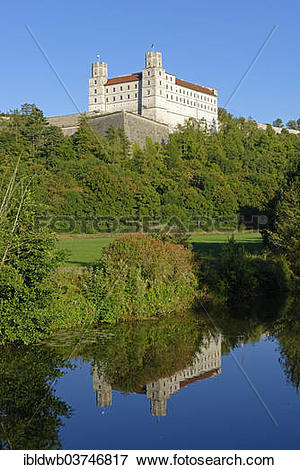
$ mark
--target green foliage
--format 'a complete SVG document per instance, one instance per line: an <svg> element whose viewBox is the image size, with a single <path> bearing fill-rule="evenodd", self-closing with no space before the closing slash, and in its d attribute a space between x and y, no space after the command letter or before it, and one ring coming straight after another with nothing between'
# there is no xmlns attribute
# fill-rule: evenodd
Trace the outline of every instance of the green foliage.
<svg viewBox="0 0 300 470"><path fill-rule="evenodd" d="M192 304L197 290L196 266L191 252L182 246L154 239L146 235L133 235L123 236L103 249L101 259L94 269L85 276L85 286L86 294L96 308L98 320L108 322L114 322L124 320L138 320L156 317L180 310Z"/></svg>
<svg viewBox="0 0 300 470"><path fill-rule="evenodd" d="M17 166L15 171L1 192L0 229L0 342L15 341L19 340L28 343L39 339L42 334L48 331L52 320L46 309L56 294L56 286L53 275L58 265L63 260L63 253L56 249L56 239L48 230L44 229L37 231L34 226L34 210L32 204L32 198L28 186L24 188L23 183L16 184Z"/></svg>
<svg viewBox="0 0 300 470"><path fill-rule="evenodd" d="M63 419L70 417L71 413L71 407L55 395L52 384L56 380L63 375L67 368L71 368L70 361L65 359L52 350L34 346L14 345L0 346L0 418L1 422L0 431L0 449L61 449L62 445L60 441L60 428L63 423Z"/></svg>
<svg viewBox="0 0 300 470"><path fill-rule="evenodd" d="M202 269L201 278L203 283L216 295L219 300L226 300L235 301L244 298L250 298L263 292L276 292L287 289L289 278L289 273L286 266L285 260L281 258L277 259L263 255L255 255L247 253L242 245L238 244L232 235L227 244L223 247L219 256L214 263L202 263ZM209 293L203 291L206 295Z"/></svg>
<svg viewBox="0 0 300 470"><path fill-rule="evenodd" d="M264 243L274 254L284 256L290 265L292 271L296 276L300 276L300 186L299 181L292 182L281 192L270 211L270 222L269 229L262 232Z"/></svg>
<svg viewBox="0 0 300 470"><path fill-rule="evenodd" d="M300 136L284 133L277 136L270 125L266 131L257 128L255 123L241 118L235 119L224 110L220 110L219 117L220 130L217 134L208 132L203 126L189 123L170 136L170 142L162 146L146 139L144 150L134 143L131 147L122 129L109 128L105 137L100 137L90 126L90 119L83 115L77 132L71 137L64 137L60 128L48 125L41 111L33 105L26 104L21 109L10 114L9 118L0 122L0 171L3 175L11 168L18 156L22 155L19 172L20 178L35 175L32 179L32 187L42 215L81 217L106 216L134 220L145 216L157 219L162 223L177 220L187 228L191 219L196 217L203 222L201 227L209 229L205 221L212 218L224 221L223 226L247 208L252 208L254 215L263 212L275 196L278 190L286 184L291 173L296 170L300 147ZM125 230L126 224L121 221L117 229ZM102 231L108 230L104 224ZM80 230L77 223L76 230Z"/></svg>
<svg viewBox="0 0 300 470"><path fill-rule="evenodd" d="M271 334L275 335L279 342L279 347L281 356L280 361L288 381L288 382L292 384L299 390L300 382L300 334L299 297L291 297L287 299L284 307L281 312L280 316L274 324L271 330Z"/></svg>

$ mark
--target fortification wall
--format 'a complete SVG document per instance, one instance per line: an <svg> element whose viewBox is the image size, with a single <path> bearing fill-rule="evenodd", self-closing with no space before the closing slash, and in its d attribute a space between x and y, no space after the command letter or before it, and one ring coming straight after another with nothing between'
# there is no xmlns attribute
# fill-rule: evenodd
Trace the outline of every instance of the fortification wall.
<svg viewBox="0 0 300 470"><path fill-rule="evenodd" d="M169 139L169 128L167 125L153 121L144 117L132 113L126 112L122 114L124 114L124 130L126 134L131 142L138 142L143 148L145 144L145 140L146 136L150 137L152 141L157 142L161 144L167 143Z"/></svg>
<svg viewBox="0 0 300 470"><path fill-rule="evenodd" d="M169 129L167 125L160 123L136 114L124 111L113 112L94 117L89 113L85 114L89 119L90 126L100 135L104 135L110 126L124 129L125 133L130 141L131 142L136 142L144 148L146 136L150 137L154 142L165 143L169 140ZM65 135L73 135L76 131L78 129L80 114L74 114L68 115L47 118L50 124L60 127Z"/></svg>
<svg viewBox="0 0 300 470"><path fill-rule="evenodd" d="M65 128L72 127L72 128L78 126L79 119L81 115L80 113L76 113L76 114L63 115L61 116L47 117L47 121L52 125L59 127L63 129Z"/></svg>

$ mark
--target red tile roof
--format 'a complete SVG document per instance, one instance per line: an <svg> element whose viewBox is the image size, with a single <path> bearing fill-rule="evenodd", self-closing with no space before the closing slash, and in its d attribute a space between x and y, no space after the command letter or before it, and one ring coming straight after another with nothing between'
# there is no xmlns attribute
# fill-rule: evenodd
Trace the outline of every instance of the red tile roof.
<svg viewBox="0 0 300 470"><path fill-rule="evenodd" d="M118 84L135 81L139 81L142 77L142 73L133 73L135 74L126 75L112 78L108 79L108 80L105 85L113 85ZM204 87L176 78L176 85L191 89L195 91L197 91L208 94L212 96L215 96L215 92L212 90L208 88Z"/></svg>
<svg viewBox="0 0 300 470"><path fill-rule="evenodd" d="M216 375L218 374L220 369L213 369L213 370L206 372L194 377L180 381L180 388L186 387L188 385L197 381L203 380L208 378L212 378ZM144 386L133 391L134 393L141 394L146 394L146 387Z"/></svg>
<svg viewBox="0 0 300 470"><path fill-rule="evenodd" d="M214 369L214 370L204 373L199 376L194 377L180 382L180 388L182 388L194 382L208 378L212 378L213 377L218 373L218 369Z"/></svg>
<svg viewBox="0 0 300 470"><path fill-rule="evenodd" d="M197 85L183 80L179 79L176 78L176 85L181 86L197 91L208 94L214 96L215 96L215 94L213 90Z"/></svg>
<svg viewBox="0 0 300 470"><path fill-rule="evenodd" d="M136 73L134 74L133 74L122 76L112 78L108 79L108 80L105 85L113 85L128 82L137 81L141 79L142 74L140 73Z"/></svg>

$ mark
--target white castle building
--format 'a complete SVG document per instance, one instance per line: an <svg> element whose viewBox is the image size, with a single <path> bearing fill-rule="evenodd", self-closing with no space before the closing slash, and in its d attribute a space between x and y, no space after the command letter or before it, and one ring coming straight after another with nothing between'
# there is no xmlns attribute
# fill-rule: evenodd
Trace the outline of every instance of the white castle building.
<svg viewBox="0 0 300 470"><path fill-rule="evenodd" d="M215 337L212 336L204 341L200 349L195 355L191 364L171 376L162 378L154 382L149 383L135 392L145 394L150 402L150 411L152 416L166 416L167 412L167 402L171 395L177 392L182 388L196 381L215 377L217 375L221 374L221 348L222 338L220 334ZM96 392L96 400L97 406L105 408L106 407L112 406L112 387L106 379L104 374L98 370L96 364L93 368L93 388Z"/></svg>
<svg viewBox="0 0 300 470"><path fill-rule="evenodd" d="M145 67L141 72L112 78L108 78L107 63L98 61L92 64L92 75L89 81L89 113L102 114L124 111L131 112L169 126L170 131L174 130L178 124L182 125L190 118L200 121L204 119L210 128L216 131L218 124L217 89L200 86L180 79L173 74L166 72L162 65L162 56L160 52L151 51L146 53L145 60Z"/></svg>

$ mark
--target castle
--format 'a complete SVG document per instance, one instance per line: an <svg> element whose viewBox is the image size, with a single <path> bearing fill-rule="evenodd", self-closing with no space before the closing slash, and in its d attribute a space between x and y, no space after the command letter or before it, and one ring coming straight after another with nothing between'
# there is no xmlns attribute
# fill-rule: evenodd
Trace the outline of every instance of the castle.
<svg viewBox="0 0 300 470"><path fill-rule="evenodd" d="M141 72L112 78L108 78L108 70L107 63L98 61L92 63L92 75L89 79L89 106L86 115L89 119L89 126L100 135L106 135L107 130L111 127L123 129L130 142L137 142L141 147L145 147L145 140L148 136L153 142L166 143L169 139L169 134L175 131L178 125L184 125L187 120L192 119L199 122L205 122L213 132L218 131L218 94L216 89L197 85L178 78L173 74L166 72L162 65L162 53L154 51L145 53L145 67ZM81 113L50 117L46 118L50 124L60 127L65 135L72 135L78 130ZM267 125L256 122L257 127L265 130ZM284 130L273 126L274 131L279 134ZM299 131L288 129L289 133L298 134Z"/></svg>
<svg viewBox="0 0 300 470"><path fill-rule="evenodd" d="M166 416L167 412L167 402L171 395L177 392L182 388L196 381L215 377L217 375L221 374L221 348L222 338L220 334L215 337L212 336L203 341L200 349L195 355L191 364L171 376L162 378L147 384L134 392L140 394L145 394L150 403L150 411L152 416ZM112 386L106 379L104 373L99 371L96 365L93 368L93 387L96 392L96 400L97 406L105 408L106 407L112 406Z"/></svg>
<svg viewBox="0 0 300 470"><path fill-rule="evenodd" d="M218 117L217 90L197 85L178 78L173 74L166 72L162 65L162 56L160 52L151 51L145 54L145 66L141 72L112 78L108 78L107 63L97 61L92 64L92 75L89 81L89 115L95 115L119 112L121 111L130 112L167 125L170 131L174 131L178 125L182 125L191 118L197 121L204 120L212 130L217 131Z"/></svg>

